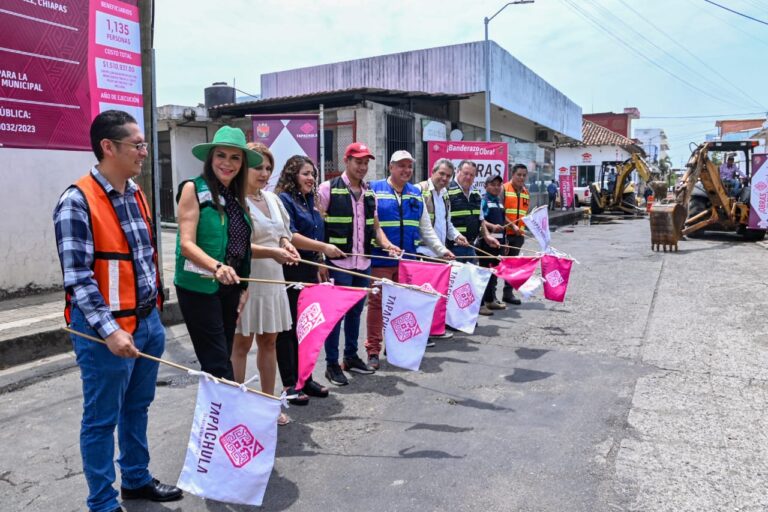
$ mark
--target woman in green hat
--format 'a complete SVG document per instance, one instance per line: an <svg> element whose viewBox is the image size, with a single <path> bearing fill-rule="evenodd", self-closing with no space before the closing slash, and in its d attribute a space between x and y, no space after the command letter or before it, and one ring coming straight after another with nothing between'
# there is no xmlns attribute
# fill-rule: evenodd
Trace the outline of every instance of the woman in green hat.
<svg viewBox="0 0 768 512"><path fill-rule="evenodd" d="M179 225L176 248L175 284L180 308L202 370L216 377L234 380L233 368L230 360L237 318L248 298L248 284L239 280L250 275L251 257L251 221L245 202L247 168L261 165L263 158L261 154L247 148L245 136L241 129L225 126L217 130L212 142L194 146L191 153L204 163L203 174L180 184L177 200Z"/></svg>

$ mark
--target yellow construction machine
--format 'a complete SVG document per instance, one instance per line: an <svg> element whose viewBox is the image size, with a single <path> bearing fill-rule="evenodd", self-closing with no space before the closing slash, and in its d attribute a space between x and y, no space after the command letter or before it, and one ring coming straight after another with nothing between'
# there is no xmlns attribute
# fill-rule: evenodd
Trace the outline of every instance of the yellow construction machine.
<svg viewBox="0 0 768 512"><path fill-rule="evenodd" d="M647 182L651 177L651 172L645 160L638 153L633 153L630 158L622 162L603 162L598 180L590 185L591 199L591 213L600 214L606 211L610 211L638 215L644 215L645 211L637 206L634 186L630 180L632 171L636 171L641 179Z"/></svg>
<svg viewBox="0 0 768 512"><path fill-rule="evenodd" d="M747 141L719 141L702 143L693 151L686 166L687 170L675 187L675 198L673 203L665 204L654 204L651 209L651 229L652 247L655 251L660 245L666 252L667 246L677 249L677 242L681 237L705 230L734 231L741 235L747 240L758 241L765 237L766 229L748 229L751 190L750 183L751 178L750 165L753 148L759 144L755 139ZM721 178L719 167L710 159L709 152L731 152L743 152L745 168L742 172L744 177L744 187L734 190L730 184L724 184Z"/></svg>

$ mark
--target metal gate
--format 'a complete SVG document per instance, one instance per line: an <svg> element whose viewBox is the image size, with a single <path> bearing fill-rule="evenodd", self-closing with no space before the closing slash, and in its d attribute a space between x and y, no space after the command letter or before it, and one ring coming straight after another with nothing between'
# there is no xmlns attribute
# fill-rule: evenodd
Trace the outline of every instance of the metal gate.
<svg viewBox="0 0 768 512"><path fill-rule="evenodd" d="M386 142L387 150L386 157L388 160L394 152L400 150L405 150L413 155L415 152L415 118L413 114L409 112L400 110L393 110L386 114Z"/></svg>
<svg viewBox="0 0 768 512"><path fill-rule="evenodd" d="M338 122L334 112L326 112L324 126L324 140L325 180L330 179L340 176L343 171L343 162L344 152L347 146L356 140L356 112L354 118L350 121L344 121Z"/></svg>

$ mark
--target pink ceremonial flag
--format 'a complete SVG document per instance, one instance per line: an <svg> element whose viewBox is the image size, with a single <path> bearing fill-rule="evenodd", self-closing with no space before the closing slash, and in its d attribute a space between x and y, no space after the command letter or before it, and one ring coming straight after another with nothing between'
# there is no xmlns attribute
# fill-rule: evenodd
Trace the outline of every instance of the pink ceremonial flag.
<svg viewBox="0 0 768 512"><path fill-rule="evenodd" d="M298 364L299 373L295 388L300 389L312 373L321 348L327 337L335 326L350 309L367 295L367 291L363 289L354 289L341 287L328 284L322 284L306 287L299 294L297 309L297 319L295 327L299 345Z"/></svg>
<svg viewBox="0 0 768 512"><path fill-rule="evenodd" d="M550 255L546 255L542 257L542 276L544 280L543 286L545 298L552 301L563 302L566 294L571 268L574 260Z"/></svg>
<svg viewBox="0 0 768 512"><path fill-rule="evenodd" d="M425 285L435 291L443 295L447 295L448 291L451 271L451 266L447 264L432 263L409 260L400 260L398 272L399 277L398 282L405 284L411 284L420 286ZM433 320L429 335L441 335L445 333L447 302L446 298L440 297L434 312Z"/></svg>
<svg viewBox="0 0 768 512"><path fill-rule="evenodd" d="M503 257L498 266L493 269L497 277L504 279L508 283L515 289L519 289L522 285L526 283L536 270L540 257Z"/></svg>

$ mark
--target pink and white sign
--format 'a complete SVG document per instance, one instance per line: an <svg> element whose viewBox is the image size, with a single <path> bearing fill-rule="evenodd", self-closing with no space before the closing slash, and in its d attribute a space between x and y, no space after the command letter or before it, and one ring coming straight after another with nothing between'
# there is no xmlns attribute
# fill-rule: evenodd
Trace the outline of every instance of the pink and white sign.
<svg viewBox="0 0 768 512"><path fill-rule="evenodd" d="M748 224L748 228L753 229L768 229L768 154L753 154L752 159L752 174L751 183L750 212Z"/></svg>
<svg viewBox="0 0 768 512"><path fill-rule="evenodd" d="M526 283L533 274L538 266L540 257L503 257L499 265L493 268L493 272L500 278L503 279L515 289L518 289Z"/></svg>
<svg viewBox="0 0 768 512"><path fill-rule="evenodd" d="M508 144L504 142L431 141L427 143L428 149L428 167L430 174L435 162L441 158L448 158L456 166L463 160L471 160L477 164L477 174L474 185L476 189L483 191L485 181L488 176L499 175L505 182L507 178Z"/></svg>
<svg viewBox="0 0 768 512"><path fill-rule="evenodd" d="M542 257L541 263L544 292L545 299L563 303L567 289L573 260L550 255L546 255Z"/></svg>
<svg viewBox="0 0 768 512"><path fill-rule="evenodd" d="M546 252L549 248L551 237L549 226L548 206L544 205L536 208L522 219L523 221L538 242L542 252Z"/></svg>
<svg viewBox="0 0 768 512"><path fill-rule="evenodd" d="M398 272L399 278L399 282L406 284L410 284L427 287L427 291L435 291L440 294L445 295L448 293L451 269L450 265L438 263L424 262L409 260L400 260ZM445 298L440 297L435 308L434 319L429 334L432 335L440 335L445 333L446 314L447 302Z"/></svg>
<svg viewBox="0 0 768 512"><path fill-rule="evenodd" d="M439 296L395 285L385 280L382 284L382 305L383 337L386 349L387 361L392 365L415 371L418 370L425 351L432 319Z"/></svg>
<svg viewBox="0 0 768 512"><path fill-rule="evenodd" d="M576 166L571 166L570 169L563 167L559 168L558 177L559 181L562 205L563 208L569 208L573 206L575 181L577 173L577 169Z"/></svg>
<svg viewBox="0 0 768 512"><path fill-rule="evenodd" d="M141 47L138 6L116 0L90 0L90 22L88 56L88 73L90 86L91 112L93 117L104 111L113 109L127 112L136 118L142 131L144 131L141 60Z"/></svg>
<svg viewBox="0 0 768 512"><path fill-rule="evenodd" d="M253 131L252 141L264 143L271 151L275 159L275 166L266 189L273 192L285 164L290 157L297 155L306 156L317 164L319 157L319 123L317 115L310 115L303 114L299 115L252 115Z"/></svg>
<svg viewBox="0 0 768 512"><path fill-rule="evenodd" d="M280 412L281 402L227 385L216 383L200 376L195 408L184 465L177 484L183 490L203 498L238 504L261 505L274 462L277 437L277 418Z"/></svg>
<svg viewBox="0 0 768 512"><path fill-rule="evenodd" d="M299 374L295 387L301 389L304 383L312 373L320 351L326 339L335 326L352 307L367 296L367 291L363 289L356 289L340 287L329 284L321 284L302 288L298 299L296 329L299 346L298 363Z"/></svg>
<svg viewBox="0 0 768 512"><path fill-rule="evenodd" d="M471 334L475 329L484 291L491 276L491 271L472 264L452 262L446 314L446 323L457 330Z"/></svg>

